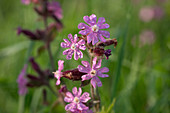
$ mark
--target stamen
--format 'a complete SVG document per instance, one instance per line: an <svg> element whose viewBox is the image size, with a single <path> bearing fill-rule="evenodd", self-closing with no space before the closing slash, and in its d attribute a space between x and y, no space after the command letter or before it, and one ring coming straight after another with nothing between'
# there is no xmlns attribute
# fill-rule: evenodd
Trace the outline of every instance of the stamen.
<svg viewBox="0 0 170 113"><path fill-rule="evenodd" d="M75 97L73 101L76 103L79 103L80 101L78 97Z"/></svg>
<svg viewBox="0 0 170 113"><path fill-rule="evenodd" d="M97 32L98 32L99 28L97 25L93 25L95 26L92 26L92 31Z"/></svg>
<svg viewBox="0 0 170 113"><path fill-rule="evenodd" d="M90 74L93 76L96 76L96 70L91 70Z"/></svg>
<svg viewBox="0 0 170 113"><path fill-rule="evenodd" d="M76 49L76 45L74 44L72 44L71 47L72 50L75 50Z"/></svg>

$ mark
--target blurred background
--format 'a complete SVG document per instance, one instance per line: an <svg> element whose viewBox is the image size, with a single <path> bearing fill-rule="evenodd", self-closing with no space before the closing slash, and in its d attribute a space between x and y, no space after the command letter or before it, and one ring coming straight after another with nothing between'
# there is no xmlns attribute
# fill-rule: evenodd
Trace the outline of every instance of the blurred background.
<svg viewBox="0 0 170 113"><path fill-rule="evenodd" d="M89 61L89 57L85 50L84 53L84 58L77 61L73 60L74 59L68 61L62 53L64 49L60 47L60 43L66 38L69 33L75 34L79 31L77 27L80 22L84 22L82 17L86 15L96 14L98 19L100 17L105 17L106 23L110 24L110 28L108 30L111 35L111 39L115 38L118 40L118 44L116 48L113 46L107 47L112 49L112 54L108 60L103 60L102 67L107 67L110 69L109 73L110 77L101 79L103 86L99 88L101 99L102 107L107 109L112 102L113 98L117 98L113 110L116 113L170 113L170 26L170 0L58 0L60 3L63 10L63 17L62 21L64 25L64 29L60 32L52 43L52 49L56 66L59 59L65 60L65 69L72 69L78 66L81 62L83 60ZM23 5L20 0L0 0L0 77L0 113L17 113L19 104L18 85L16 81L20 72L24 65L30 45L32 46L31 56L37 56L37 50L42 44L42 42L32 42L23 35L17 36L16 29L19 25L24 28L34 30L38 28L43 28L43 25L36 14L33 9L33 4L29 5ZM25 98L25 113L46 113L50 112L55 113L60 113L64 112L64 107L59 105L54 105L56 98L51 92L47 90L47 99L50 105L42 105L42 91L43 87L39 88L29 89L28 93ZM45 51L35 60L40 64L42 69L47 69L50 63L49 61L47 52ZM64 79L70 91L75 85L79 86L80 82L74 82ZM29 65L27 72L31 73L35 73ZM89 86L85 86L82 91L89 91ZM51 84L55 85L55 80Z"/></svg>

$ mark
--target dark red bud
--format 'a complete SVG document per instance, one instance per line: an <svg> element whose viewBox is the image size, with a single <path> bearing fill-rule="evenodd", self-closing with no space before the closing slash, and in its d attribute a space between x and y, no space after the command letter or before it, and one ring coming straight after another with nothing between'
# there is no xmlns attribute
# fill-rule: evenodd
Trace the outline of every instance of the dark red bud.
<svg viewBox="0 0 170 113"><path fill-rule="evenodd" d="M107 60L111 54L111 49L107 49L107 51L106 49L104 53L106 57Z"/></svg>
<svg viewBox="0 0 170 113"><path fill-rule="evenodd" d="M25 35L32 40L39 40L39 36L38 38L37 35L29 30L23 29L20 27L18 27L17 30L17 34L20 35L21 33Z"/></svg>
<svg viewBox="0 0 170 113"><path fill-rule="evenodd" d="M76 67L76 69L64 71L63 74L65 76L62 76L71 80L77 81L82 80L81 77L85 74L87 73L84 73L80 72Z"/></svg>
<svg viewBox="0 0 170 113"><path fill-rule="evenodd" d="M32 67L40 76L44 76L44 72L40 69L39 65L35 62L34 58L30 58L30 62L32 66Z"/></svg>
<svg viewBox="0 0 170 113"><path fill-rule="evenodd" d="M105 52L104 49L105 48L99 47L95 47L93 51L93 52L95 55L96 56L103 56L104 52Z"/></svg>
<svg viewBox="0 0 170 113"><path fill-rule="evenodd" d="M31 80L32 81L38 81L41 80L37 77L33 75L29 74L27 74L27 78Z"/></svg>
<svg viewBox="0 0 170 113"><path fill-rule="evenodd" d="M63 93L65 96L66 92L68 92L66 85L61 85L61 88L59 89L59 93Z"/></svg>
<svg viewBox="0 0 170 113"><path fill-rule="evenodd" d="M95 45L98 47L102 47L109 46L113 44L115 48L117 45L117 40L115 39L109 39L107 40L105 41L107 42L99 42Z"/></svg>

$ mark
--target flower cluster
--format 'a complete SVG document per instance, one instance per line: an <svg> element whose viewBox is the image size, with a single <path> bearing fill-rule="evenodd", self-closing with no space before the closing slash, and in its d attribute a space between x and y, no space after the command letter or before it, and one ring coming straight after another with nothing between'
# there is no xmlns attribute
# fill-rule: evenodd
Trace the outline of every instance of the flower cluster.
<svg viewBox="0 0 170 113"><path fill-rule="evenodd" d="M50 49L50 45L56 35L55 31L60 31L62 27L62 24L60 20L63 16L62 15L62 10L59 3L54 1L46 0L21 0L23 4L27 5L33 2L35 12L42 18L45 28L43 29L37 29L34 31L29 30L18 27L17 32L18 35L23 34L33 41L41 41L45 43L44 47L40 47L38 51L44 48L48 51L49 57L51 64L52 69L42 70L38 64L33 57L29 59L29 64L30 62L32 68L38 75L28 74L27 75L26 70L27 66L25 66L20 74L18 79L19 89L19 94L23 95L27 93L27 87L32 88L30 87L35 87L47 86L56 96L61 103L66 104L65 110L72 113L94 113L91 109L92 107L99 106L101 100L96 96L97 92L94 92L97 87L101 87L102 83L100 79L101 78L109 77L110 76L106 73L110 70L106 67L102 67L102 59L108 59L111 54L111 49L105 49L106 46L114 45L115 48L117 44L117 39L104 39L106 38L110 38L110 33L104 29L111 27L106 22L104 17L100 17L98 20L95 14L88 16L83 17L84 21L88 24L82 23L78 24L78 29L81 29L76 35L68 34L68 39L62 39L65 41L60 44L61 47L67 49L63 51L63 55L66 55L66 59L70 61L74 57L74 60L78 60L83 58L83 53L86 49L90 57L90 62L86 61L81 61L82 65L79 65L72 69L68 70L64 69L64 60L58 60L58 68L55 72L55 67L51 50ZM65 78L74 81L81 81L81 88L80 88L74 87L71 94L67 88L67 84L63 82L62 78ZM50 79L57 79L56 83L59 94L55 94L55 92L50 85ZM82 89L83 86L90 84L92 89L93 89L93 93L89 94L87 91L83 93ZM43 96L44 104L48 104L46 96L47 94L45 89L43 89ZM55 22L51 23L47 23L47 18L52 18ZM98 112L99 108L98 110L94 110L94 112Z"/></svg>
<svg viewBox="0 0 170 113"><path fill-rule="evenodd" d="M105 55L107 60L111 54L111 49L104 50L106 46L114 45L116 47L117 43L117 39L107 39L107 40L103 37L109 38L111 34L107 31L103 30L109 28L109 24L105 23L105 19L104 17L100 17L97 22L97 18L95 14L90 15L92 16L85 16L83 17L84 21L89 25L84 24L86 23L80 23L77 28L82 30L78 32L83 36L79 37L75 33L74 38L72 34L68 34L68 39L62 39L65 41L60 43L62 48L67 48L67 49L63 51L63 55L66 55L66 59L68 60L72 59L73 53L74 55L74 59L77 60L80 58L83 58L83 52L79 50L84 50L88 49L89 54L92 62L90 63L87 61L81 61L82 65L78 65L78 67L74 69L70 70L63 71L64 67L63 63L65 62L63 60L59 60L58 63L58 69L55 73L54 71L54 77L58 79L57 80L56 85L60 85L62 83L60 79L63 77L72 80L81 80L82 82L86 81L90 81L91 84L93 88L100 87L102 86L102 83L99 78L100 77L102 78L109 77L109 75L104 73L110 72L108 71L110 70L106 67L101 68L102 62L102 58L103 60ZM65 110L74 113L92 113L92 112L86 104L91 98L90 99L90 94L86 92L82 94L82 96L81 97L82 90L80 87L78 91L76 87L75 86L72 90L73 94L68 91L67 89L65 92L62 87L59 92L64 91L64 95L65 96L64 101L68 103L70 103L65 106ZM84 83L83 85L80 86L84 86ZM86 85L89 83L85 84ZM66 88L65 86L64 89ZM93 100L94 102L94 97Z"/></svg>

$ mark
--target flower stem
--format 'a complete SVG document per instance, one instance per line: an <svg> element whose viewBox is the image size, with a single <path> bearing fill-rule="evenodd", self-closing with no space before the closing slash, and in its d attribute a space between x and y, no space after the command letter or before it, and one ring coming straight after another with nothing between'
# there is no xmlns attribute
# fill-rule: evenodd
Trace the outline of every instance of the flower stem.
<svg viewBox="0 0 170 113"><path fill-rule="evenodd" d="M50 85L47 85L47 86L53 94L57 97L58 97L57 93L54 91Z"/></svg>
<svg viewBox="0 0 170 113"><path fill-rule="evenodd" d="M94 107L93 105L94 108L94 112L96 112L94 113L99 112L100 108L100 97L98 91L98 87L94 88L91 83L91 94L93 101ZM90 64L92 68L93 57L90 58Z"/></svg>
<svg viewBox="0 0 170 113"><path fill-rule="evenodd" d="M55 71L55 67L53 57L51 50L50 44L47 40L47 42L45 42L47 46L47 49L50 61L52 69L52 71ZM47 32L48 26L48 22L46 17L43 18L44 21L44 25L46 30L45 39L48 39Z"/></svg>
<svg viewBox="0 0 170 113"><path fill-rule="evenodd" d="M50 43L47 47L47 49L50 60L52 68L52 71L55 71L55 67L53 58L50 46Z"/></svg>

